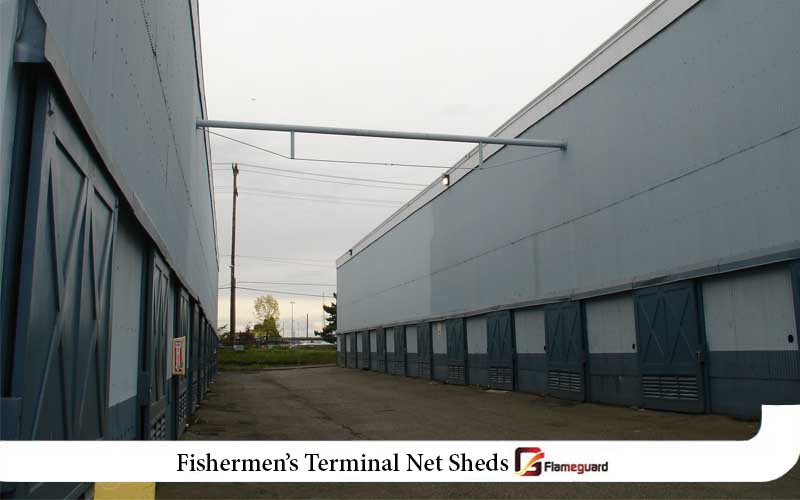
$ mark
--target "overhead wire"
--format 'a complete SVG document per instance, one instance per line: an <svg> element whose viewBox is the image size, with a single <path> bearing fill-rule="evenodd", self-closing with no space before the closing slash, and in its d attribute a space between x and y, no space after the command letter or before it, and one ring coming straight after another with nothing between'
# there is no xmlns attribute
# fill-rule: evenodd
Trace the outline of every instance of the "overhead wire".
<svg viewBox="0 0 800 500"><path fill-rule="evenodd" d="M267 172L248 170L240 170L240 172L244 172L254 174L296 179L301 180L334 184L356 186L396 190L409 191L417 192L421 190L416 188L411 188L391 186L387 186L375 184L362 184L358 183L334 181L323 179L319 179L304 177L292 176L283 174L279 174L271 172ZM214 170L220 171L228 169L220 169L216 168Z"/></svg>
<svg viewBox="0 0 800 500"><path fill-rule="evenodd" d="M285 282L261 281L239 280L237 278L237 286L240 284L263 284L276 285L299 286L308 286L331 287L336 287L336 284L312 283ZM229 288L231 284L220 285L220 288Z"/></svg>
<svg viewBox="0 0 800 500"><path fill-rule="evenodd" d="M238 191L240 195L244 194L250 196L265 197L283 199L320 202L324 203L345 204L360 206L368 206L390 208L395 208L402 206L403 202L392 200L382 200L362 198L357 198L335 197L311 195L303 193L286 192L266 190L261 190L250 188L239 188ZM216 194L233 194L232 190L221 190L217 189Z"/></svg>
<svg viewBox="0 0 800 500"><path fill-rule="evenodd" d="M237 255L236 259L257 260L279 264L289 264L306 266L329 270L333 268L333 264L329 265L322 265L317 263L307 262L297 260L267 257L246 255Z"/></svg>
<svg viewBox="0 0 800 500"><path fill-rule="evenodd" d="M264 258L291 261L311 262L316 263L329 263L334 261L331 259L315 259L305 258L287 257L265 256L253 256L249 255L237 254L236 257L256 258ZM230 254L221 254L221 257L230 257Z"/></svg>
<svg viewBox="0 0 800 500"><path fill-rule="evenodd" d="M257 288L241 287L237 285L236 290L243 290L263 292L269 293L286 295L295 296L303 296L321 298L326 298L331 297L327 295L317 294L312 294L297 292L282 291ZM220 287L220 290L228 289L231 287Z"/></svg>
<svg viewBox="0 0 800 500"><path fill-rule="evenodd" d="M241 162L236 162L238 166L244 166L258 169L283 172L313 176L346 180L351 180L385 184L400 185L420 187L426 187L427 184L397 181L387 180L373 179L361 177L342 176L338 175L317 173L318 172L310 172L279 168L271 166ZM213 162L212 165L230 165L230 163L224 162Z"/></svg>
<svg viewBox="0 0 800 500"><path fill-rule="evenodd" d="M288 156L251 143L209 130L210 134L265 152L289 160L329 163L358 164L368 165L398 167L421 168L447 169L451 167L438 165L407 163L383 162L347 160L298 157L292 158ZM469 169L470 167L457 167Z"/></svg>

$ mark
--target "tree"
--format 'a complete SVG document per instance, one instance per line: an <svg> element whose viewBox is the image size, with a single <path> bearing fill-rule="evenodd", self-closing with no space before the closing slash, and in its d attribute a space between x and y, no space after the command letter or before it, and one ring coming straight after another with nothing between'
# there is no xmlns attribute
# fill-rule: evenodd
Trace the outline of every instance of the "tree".
<svg viewBox="0 0 800 500"><path fill-rule="evenodd" d="M220 345L232 345L232 339L229 328L227 324L220 326L217 330L217 335L220 341Z"/></svg>
<svg viewBox="0 0 800 500"><path fill-rule="evenodd" d="M278 330L277 324L275 318L271 317L267 317L264 321L255 325L253 330L256 337L279 337L281 336Z"/></svg>
<svg viewBox="0 0 800 500"><path fill-rule="evenodd" d="M239 332L239 344L244 345L254 345L254 335L249 324L246 327L244 332Z"/></svg>
<svg viewBox="0 0 800 500"><path fill-rule="evenodd" d="M257 297L254 304L255 314L259 322L253 327L253 332L256 337L280 337L277 326L280 316L279 306L277 300L271 295Z"/></svg>
<svg viewBox="0 0 800 500"><path fill-rule="evenodd" d="M335 301L336 297L336 293L334 293L334 301L329 306L323 305L323 309L327 316L325 319L326 323L321 331L314 331L315 335L320 336L325 340L331 343L335 341L335 337L337 320L337 306Z"/></svg>
<svg viewBox="0 0 800 500"><path fill-rule="evenodd" d="M269 317L274 318L276 324L280 318L280 311L277 299L270 295L256 297L254 305L255 314L259 321L259 324Z"/></svg>

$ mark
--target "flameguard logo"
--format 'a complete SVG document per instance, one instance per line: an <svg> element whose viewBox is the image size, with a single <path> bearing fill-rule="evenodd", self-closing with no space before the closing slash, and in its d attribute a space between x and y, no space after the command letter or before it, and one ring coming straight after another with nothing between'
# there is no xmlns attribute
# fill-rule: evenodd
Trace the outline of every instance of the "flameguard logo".
<svg viewBox="0 0 800 500"><path fill-rule="evenodd" d="M542 472L542 461L546 455L537 447L520 447L516 449L515 456L515 473L520 476L539 476ZM525 466L521 467L523 456L526 460Z"/></svg>
<svg viewBox="0 0 800 500"><path fill-rule="evenodd" d="M545 461L545 454L539 447L518 447L515 452L515 474L519 476L539 476L544 472L562 472L578 474L580 475L589 472L607 472L609 466L608 461L601 463L588 463L556 462L549 460Z"/></svg>

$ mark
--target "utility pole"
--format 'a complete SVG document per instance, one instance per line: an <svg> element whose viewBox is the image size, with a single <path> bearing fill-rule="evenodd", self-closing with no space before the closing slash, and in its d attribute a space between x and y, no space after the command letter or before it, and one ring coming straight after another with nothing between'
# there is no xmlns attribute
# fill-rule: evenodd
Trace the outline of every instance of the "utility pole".
<svg viewBox="0 0 800 500"><path fill-rule="evenodd" d="M293 307L295 302L294 301L290 301L291 307L291 337L294 338L295 336L294 322L293 315Z"/></svg>
<svg viewBox="0 0 800 500"><path fill-rule="evenodd" d="M233 194L232 217L231 250L231 262L230 266L231 276L230 281L231 283L230 288L231 292L230 303L230 325L231 337L234 345L238 345L239 337L236 328L236 295L235 264L236 242L236 212L238 192L237 187L237 179L239 171L237 163L232 163L233 181Z"/></svg>
<svg viewBox="0 0 800 500"><path fill-rule="evenodd" d="M307 312L306 317L306 338L308 338L309 334L309 315Z"/></svg>

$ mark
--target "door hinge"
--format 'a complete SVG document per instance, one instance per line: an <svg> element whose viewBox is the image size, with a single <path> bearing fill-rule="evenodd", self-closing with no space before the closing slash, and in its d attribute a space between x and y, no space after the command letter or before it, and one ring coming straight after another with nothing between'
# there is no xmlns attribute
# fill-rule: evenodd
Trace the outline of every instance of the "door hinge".
<svg viewBox="0 0 800 500"><path fill-rule="evenodd" d="M20 435L22 410L22 398L12 397L0 398L0 440L18 440Z"/></svg>

